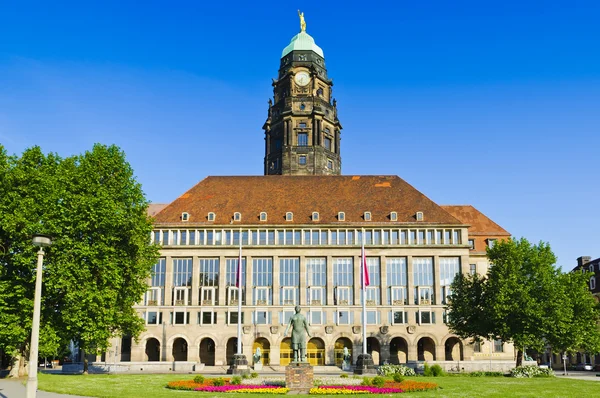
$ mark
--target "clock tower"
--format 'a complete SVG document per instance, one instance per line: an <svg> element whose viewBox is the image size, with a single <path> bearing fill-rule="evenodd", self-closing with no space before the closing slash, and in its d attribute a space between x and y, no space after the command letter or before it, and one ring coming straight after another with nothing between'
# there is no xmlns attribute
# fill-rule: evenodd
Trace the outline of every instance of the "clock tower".
<svg viewBox="0 0 600 398"><path fill-rule="evenodd" d="M303 13L299 13L301 24L301 32L292 38L291 42L282 52L278 76L272 83L274 95L273 100L269 99L268 117L263 127L265 134L265 146L264 175L341 175L340 134L342 127L337 116L336 100L332 98L332 90L333 82L328 77L322 49L316 45L314 39L306 33Z"/></svg>

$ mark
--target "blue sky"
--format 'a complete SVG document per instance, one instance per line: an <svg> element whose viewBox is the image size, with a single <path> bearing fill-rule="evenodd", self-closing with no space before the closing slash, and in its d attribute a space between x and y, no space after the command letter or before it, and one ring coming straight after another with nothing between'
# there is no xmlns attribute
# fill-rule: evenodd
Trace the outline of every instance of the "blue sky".
<svg viewBox="0 0 600 398"><path fill-rule="evenodd" d="M307 31L323 49L342 123L343 174L398 174L439 204L472 204L516 236L550 243L564 269L570 269L579 255L600 256L600 23L600 3L595 1L482 1L298 2L220 2L176 1L33 2L25 1L0 2L0 142L13 154L35 145L64 156L88 150L94 142L119 145L125 152L150 200L157 203L173 200L207 175L261 175L264 150L262 126L282 50L299 30L297 8L305 12Z"/></svg>

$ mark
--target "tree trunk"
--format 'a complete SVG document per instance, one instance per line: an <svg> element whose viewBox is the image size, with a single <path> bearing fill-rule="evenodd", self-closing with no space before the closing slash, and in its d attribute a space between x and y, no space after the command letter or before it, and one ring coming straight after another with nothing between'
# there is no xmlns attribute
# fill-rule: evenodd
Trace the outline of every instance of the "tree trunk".
<svg viewBox="0 0 600 398"><path fill-rule="evenodd" d="M88 374L88 360L87 355L84 350L83 355L83 374Z"/></svg>
<svg viewBox="0 0 600 398"><path fill-rule="evenodd" d="M28 369L26 365L25 357L23 353L17 353L12 359L11 372L10 370L9 377L12 378L16 378L23 377L28 375Z"/></svg>
<svg viewBox="0 0 600 398"><path fill-rule="evenodd" d="M523 351L520 349L518 349L517 354L516 365L517 367L522 366L523 358Z"/></svg>

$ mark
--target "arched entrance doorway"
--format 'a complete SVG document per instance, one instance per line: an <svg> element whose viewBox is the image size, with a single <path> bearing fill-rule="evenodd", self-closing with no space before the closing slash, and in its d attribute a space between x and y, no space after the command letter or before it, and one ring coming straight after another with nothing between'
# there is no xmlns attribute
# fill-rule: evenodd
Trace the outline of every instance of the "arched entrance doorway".
<svg viewBox="0 0 600 398"><path fill-rule="evenodd" d="M160 359L160 342L155 338L151 338L146 341L146 346L145 350L146 358L147 361L159 361Z"/></svg>
<svg viewBox="0 0 600 398"><path fill-rule="evenodd" d="M226 358L227 364L231 364L233 360L234 356L237 352L237 339L238 338L234 337L228 340L226 348ZM242 347L243 349L243 345L242 343Z"/></svg>
<svg viewBox="0 0 600 398"><path fill-rule="evenodd" d="M376 338L372 337L368 337L367 340L367 353L371 355L373 360L374 365L380 365L380 344L379 342Z"/></svg>
<svg viewBox="0 0 600 398"><path fill-rule="evenodd" d="M280 365L283 366L289 365L293 358L293 350L291 344L291 338L288 337L283 339L280 345Z"/></svg>
<svg viewBox="0 0 600 398"><path fill-rule="evenodd" d="M261 361L263 365L269 365L270 363L270 344L268 340L264 338L257 338L254 343L253 346L252 354L254 355L256 352L256 348L260 348L261 357Z"/></svg>
<svg viewBox="0 0 600 398"><path fill-rule="evenodd" d="M445 361L463 361L463 351L462 342L456 337L452 337L447 339L445 343Z"/></svg>
<svg viewBox="0 0 600 398"><path fill-rule="evenodd" d="M401 337L396 337L391 340L390 345L390 364L402 364L407 362L408 352L408 345L405 339Z"/></svg>
<svg viewBox="0 0 600 398"><path fill-rule="evenodd" d="M188 355L188 345L186 340L182 338L176 338L173 344L172 352L174 360L175 361L187 361Z"/></svg>
<svg viewBox="0 0 600 398"><path fill-rule="evenodd" d="M418 351L418 361L431 361L435 360L435 344L431 338L427 337L424 337L419 340L417 345Z"/></svg>
<svg viewBox="0 0 600 398"><path fill-rule="evenodd" d="M200 362L208 366L215 366L215 345L214 341L210 338L205 338L201 340L199 350Z"/></svg>
<svg viewBox="0 0 600 398"><path fill-rule="evenodd" d="M352 358L352 344L351 340L345 337L337 339L334 345L335 365L341 367L342 365L344 354L344 348L347 348L351 358Z"/></svg>
<svg viewBox="0 0 600 398"><path fill-rule="evenodd" d="M325 345L322 339L318 338L311 338L307 344L307 359L311 366L320 366L325 365Z"/></svg>

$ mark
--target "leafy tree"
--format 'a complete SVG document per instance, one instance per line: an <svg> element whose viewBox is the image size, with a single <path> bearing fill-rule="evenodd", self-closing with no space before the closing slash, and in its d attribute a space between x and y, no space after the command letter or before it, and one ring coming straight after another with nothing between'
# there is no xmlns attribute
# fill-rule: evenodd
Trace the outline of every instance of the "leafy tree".
<svg viewBox="0 0 600 398"><path fill-rule="evenodd" d="M546 339L553 350L571 353L581 349L593 353L600 352L600 331L598 324L600 317L600 308L596 300L590 293L588 288L589 274L585 272L571 272L559 276L557 285L556 294L550 299L555 305L549 305L548 316L552 321L548 328Z"/></svg>
<svg viewBox="0 0 600 398"><path fill-rule="evenodd" d="M590 293L576 276L562 274L555 265L556 259L548 244L531 245L526 239L515 240L511 239L496 244L493 248L488 249L488 257L492 265L485 276L471 275L460 275L453 281L451 298L448 308L450 315L448 325L451 330L462 338L471 338L478 340L485 338L498 338L514 344L518 351L517 358L517 366L521 365L525 346L541 351L548 343L558 347L566 344L573 348L581 348L584 341L580 338L566 339L565 329L569 333L578 332L588 337L589 345L593 347L598 328L589 326L600 321L599 312L591 305L594 300ZM578 283L580 287L576 288L572 285Z"/></svg>
<svg viewBox="0 0 600 398"><path fill-rule="evenodd" d="M53 245L45 250L42 302L42 330L50 343L72 339L86 352L105 351L110 337L124 334L137 336L143 328L143 322L131 307L139 300L146 288L146 280L158 255L158 248L148 243L153 224L146 213L147 202L122 151L115 147L96 144L91 151L64 159L52 154L44 155L38 147L26 150L21 157L7 156L5 150L0 146L0 244L5 250L0 250L0 347L6 351L26 355L31 328L36 260L36 250L31 243L32 233L45 233L53 236Z"/></svg>

